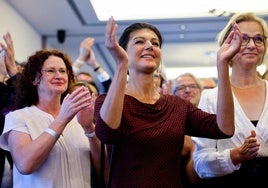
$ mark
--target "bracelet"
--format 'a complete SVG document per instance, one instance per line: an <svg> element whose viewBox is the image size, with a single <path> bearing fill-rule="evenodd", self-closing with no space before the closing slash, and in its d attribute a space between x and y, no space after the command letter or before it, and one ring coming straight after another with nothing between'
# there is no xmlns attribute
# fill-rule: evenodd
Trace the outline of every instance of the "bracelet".
<svg viewBox="0 0 268 188"><path fill-rule="evenodd" d="M95 131L94 131L90 133L85 133L85 136L89 138L91 138L95 136Z"/></svg>
<svg viewBox="0 0 268 188"><path fill-rule="evenodd" d="M79 59L76 59L75 61L75 65L76 64L80 66L84 64L85 62Z"/></svg>
<svg viewBox="0 0 268 188"><path fill-rule="evenodd" d="M45 129L45 132L49 134L57 140L57 139L61 136L57 133L52 129L48 127Z"/></svg>
<svg viewBox="0 0 268 188"><path fill-rule="evenodd" d="M95 73L97 71L102 67L98 66L94 69Z"/></svg>
<svg viewBox="0 0 268 188"><path fill-rule="evenodd" d="M72 66L72 71L73 69L74 74L78 74L80 70L80 69L75 66Z"/></svg>

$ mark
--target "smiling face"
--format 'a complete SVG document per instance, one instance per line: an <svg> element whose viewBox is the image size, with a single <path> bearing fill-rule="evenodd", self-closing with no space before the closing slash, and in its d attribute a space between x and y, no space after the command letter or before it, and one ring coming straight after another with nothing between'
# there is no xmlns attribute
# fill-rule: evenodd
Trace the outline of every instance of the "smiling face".
<svg viewBox="0 0 268 188"><path fill-rule="evenodd" d="M152 73L157 69L160 64L161 60L161 52L160 43L156 33L149 29L139 29L141 30L134 31L130 34L129 43L128 41L127 48L126 52L127 51L129 58L129 67L130 71L133 69L143 72Z"/></svg>
<svg viewBox="0 0 268 188"><path fill-rule="evenodd" d="M44 62L41 72L42 75L38 84L37 85L39 96L42 96L43 94L51 96L59 95L59 96L67 90L68 84L68 72L66 68L66 66L64 62L60 57L55 56L51 55L53 56L49 56L47 60L45 61Z"/></svg>
<svg viewBox="0 0 268 188"><path fill-rule="evenodd" d="M257 46L255 43L253 39L255 38L256 41L256 36L258 36L263 37L264 35L263 30L261 26L258 22L250 21L244 21L239 23L238 22L238 26L242 35L247 36L248 43L244 42L241 46L240 51L236 54L232 60L232 66L237 66L234 64L242 64L247 66L251 66L252 64L257 66L257 65L261 64L264 56L265 50L265 44L261 45L257 43Z"/></svg>
<svg viewBox="0 0 268 188"><path fill-rule="evenodd" d="M199 102L201 94L201 89L199 85L193 77L186 75L185 75L177 78L175 82L175 89L174 94L182 98L182 99L190 101L193 105L197 106Z"/></svg>

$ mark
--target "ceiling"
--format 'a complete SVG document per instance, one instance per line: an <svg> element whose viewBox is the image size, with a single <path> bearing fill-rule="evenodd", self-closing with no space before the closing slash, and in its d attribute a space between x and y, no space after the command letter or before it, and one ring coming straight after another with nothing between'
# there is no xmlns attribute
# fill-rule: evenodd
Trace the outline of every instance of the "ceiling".
<svg viewBox="0 0 268 188"><path fill-rule="evenodd" d="M43 45L44 47L61 49L68 53L74 61L79 52L80 42L86 37L91 37L95 38L94 52L99 61L110 74L113 75L114 67L114 63L109 53L104 46L105 21L99 21L89 0L12 0L6 1L43 37ZM208 17L201 17L174 19L130 20L132 21L117 21L119 26L118 35L120 35L123 29L130 24L137 21L150 22L159 28L163 35L164 43L162 48L163 62L168 78L175 77L167 72L169 70L176 70L189 68L193 70L196 67L215 67L215 52L218 47L215 40L218 33L225 25L229 18L228 16L212 16ZM57 30L65 30L65 40L62 44L57 40ZM268 21L268 14L263 16ZM131 6L120 8L127 9ZM205 70L201 72L207 74ZM180 73L174 72L178 75Z"/></svg>

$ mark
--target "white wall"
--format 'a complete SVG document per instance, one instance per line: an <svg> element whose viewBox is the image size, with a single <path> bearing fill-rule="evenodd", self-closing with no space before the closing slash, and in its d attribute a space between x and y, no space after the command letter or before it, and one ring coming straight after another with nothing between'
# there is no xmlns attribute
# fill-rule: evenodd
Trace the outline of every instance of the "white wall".
<svg viewBox="0 0 268 188"><path fill-rule="evenodd" d="M0 40L3 44L4 41L2 36L8 32L10 32L12 37L15 51L15 59L19 62L25 61L29 55L42 48L42 44L41 37L38 33L38 32L33 29L18 13L3 0L0 0Z"/></svg>

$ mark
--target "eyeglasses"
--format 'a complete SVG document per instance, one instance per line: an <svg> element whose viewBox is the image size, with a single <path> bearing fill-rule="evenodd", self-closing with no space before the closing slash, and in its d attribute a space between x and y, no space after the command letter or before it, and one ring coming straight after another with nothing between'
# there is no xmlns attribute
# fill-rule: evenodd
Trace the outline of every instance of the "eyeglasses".
<svg viewBox="0 0 268 188"><path fill-rule="evenodd" d="M60 75L67 75L67 70L62 68L63 69L57 69L59 70L52 68L49 68L45 69L40 70L44 72L48 75L55 75L58 71Z"/></svg>
<svg viewBox="0 0 268 188"><path fill-rule="evenodd" d="M178 91L183 91L187 89L185 88L193 89L197 89L200 87L196 84L192 84L188 85L181 85L175 88L175 92Z"/></svg>
<svg viewBox="0 0 268 188"><path fill-rule="evenodd" d="M246 46L249 42L251 38L253 40L255 45L257 46L261 46L264 45L266 38L267 37L259 34L259 35L252 36L254 37L249 37L248 35L243 33L242 36L242 41L241 45L244 46Z"/></svg>

